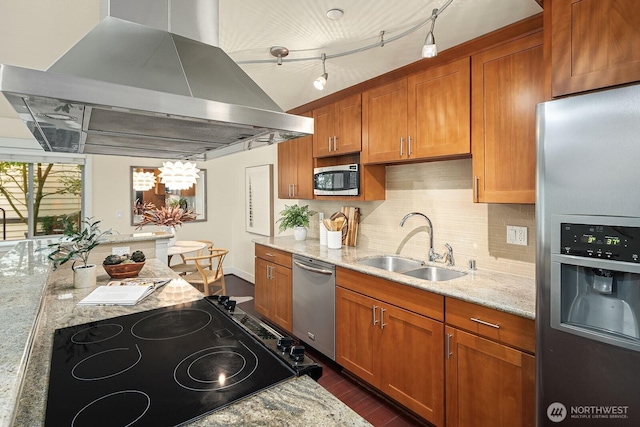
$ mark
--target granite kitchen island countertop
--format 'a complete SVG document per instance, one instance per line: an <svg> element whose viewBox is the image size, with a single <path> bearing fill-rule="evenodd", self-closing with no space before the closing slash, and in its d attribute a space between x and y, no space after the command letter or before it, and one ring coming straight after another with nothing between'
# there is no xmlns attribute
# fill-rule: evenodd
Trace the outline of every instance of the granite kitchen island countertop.
<svg viewBox="0 0 640 427"><path fill-rule="evenodd" d="M159 260L149 258L141 272L140 277L170 277L174 280L134 306L76 306L78 302L95 288L73 289L71 270L65 266L50 273L45 254L34 250L38 246L32 242L22 242L1 259L0 293L14 295L5 306L10 310L3 310L0 320L14 328L5 328L7 335L0 345L2 352L2 369L0 405L0 426L36 426L44 424L49 376L50 360L55 329L202 299L202 295ZM344 426L368 426L367 422L309 377L304 376L289 379L188 424L195 426L290 426L298 425L321 426L337 425ZM98 284L105 283L110 279L99 266ZM17 327L19 331L17 335L13 333Z"/></svg>

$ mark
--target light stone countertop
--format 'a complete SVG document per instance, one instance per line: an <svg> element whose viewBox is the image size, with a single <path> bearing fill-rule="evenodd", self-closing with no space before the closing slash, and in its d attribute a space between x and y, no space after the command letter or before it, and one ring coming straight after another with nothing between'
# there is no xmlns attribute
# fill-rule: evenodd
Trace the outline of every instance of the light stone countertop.
<svg viewBox="0 0 640 427"><path fill-rule="evenodd" d="M363 265L356 263L358 259L381 255L392 255L355 247L344 246L340 249L329 249L325 246L320 246L318 239L308 239L304 241L295 241L292 236L254 239L254 243L328 262L343 267L431 292L477 304L502 311L529 319L535 319L535 302L536 288L534 279L479 269L473 271L455 266L450 269L468 272L466 276L452 280L436 282L415 278L401 274ZM440 267L449 268L440 263L425 263Z"/></svg>
<svg viewBox="0 0 640 427"><path fill-rule="evenodd" d="M148 259L140 275L150 277L171 277L176 279L134 306L76 306L78 302L95 288L73 289L71 269L65 266L50 274L45 252L33 252L39 244L32 242L22 242L0 259L0 291L4 303L0 319L7 327L0 343L1 364L0 379L0 426L43 426L46 407L51 351L55 329L201 299L201 294L157 259ZM320 426L338 425L343 426L369 426L367 422L310 378L305 376L290 379L233 404L208 416L188 424L195 426L295 426L299 425ZM99 269L98 283L106 283L110 278Z"/></svg>

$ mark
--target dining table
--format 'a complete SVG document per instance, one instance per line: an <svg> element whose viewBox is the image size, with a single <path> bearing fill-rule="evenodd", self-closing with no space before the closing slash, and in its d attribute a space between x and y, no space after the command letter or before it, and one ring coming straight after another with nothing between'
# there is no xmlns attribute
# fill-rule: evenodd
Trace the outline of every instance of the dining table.
<svg viewBox="0 0 640 427"><path fill-rule="evenodd" d="M181 255L201 250L207 247L207 243L200 241L183 240L185 241L176 241L174 245L169 247L167 251L168 259L168 265L172 264L171 263L172 256L177 255Z"/></svg>

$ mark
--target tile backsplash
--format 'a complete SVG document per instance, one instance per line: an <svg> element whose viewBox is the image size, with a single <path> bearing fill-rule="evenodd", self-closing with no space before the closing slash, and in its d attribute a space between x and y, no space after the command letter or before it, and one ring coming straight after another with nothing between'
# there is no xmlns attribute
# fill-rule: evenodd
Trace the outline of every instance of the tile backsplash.
<svg viewBox="0 0 640 427"><path fill-rule="evenodd" d="M344 206L356 206L360 208L361 218L356 245L389 254L398 253L405 256L426 260L429 246L429 227L423 218L415 216L406 221L404 227L398 226L401 220L408 212L421 212L429 217L434 226L434 250L439 253L446 252L445 243L452 245L456 267L467 268L470 259L475 260L477 268L496 271L533 278L535 273L535 205L472 203L472 172L471 159L463 159L393 166L388 166L386 172L386 200L377 202L357 202L307 201L313 210L324 212L327 217ZM526 247L506 243L506 225L527 227L528 239ZM316 215L309 231L309 237L317 238L319 230Z"/></svg>

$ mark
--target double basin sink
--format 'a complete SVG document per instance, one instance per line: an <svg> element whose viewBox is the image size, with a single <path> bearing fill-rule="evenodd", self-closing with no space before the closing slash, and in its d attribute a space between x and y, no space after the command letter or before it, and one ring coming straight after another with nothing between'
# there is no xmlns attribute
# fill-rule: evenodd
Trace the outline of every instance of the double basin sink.
<svg viewBox="0 0 640 427"><path fill-rule="evenodd" d="M440 267L432 266L426 266L423 262L397 256L375 256L356 260L357 264L378 268L393 272L399 273L416 278L432 281L447 281L465 276L467 273Z"/></svg>

